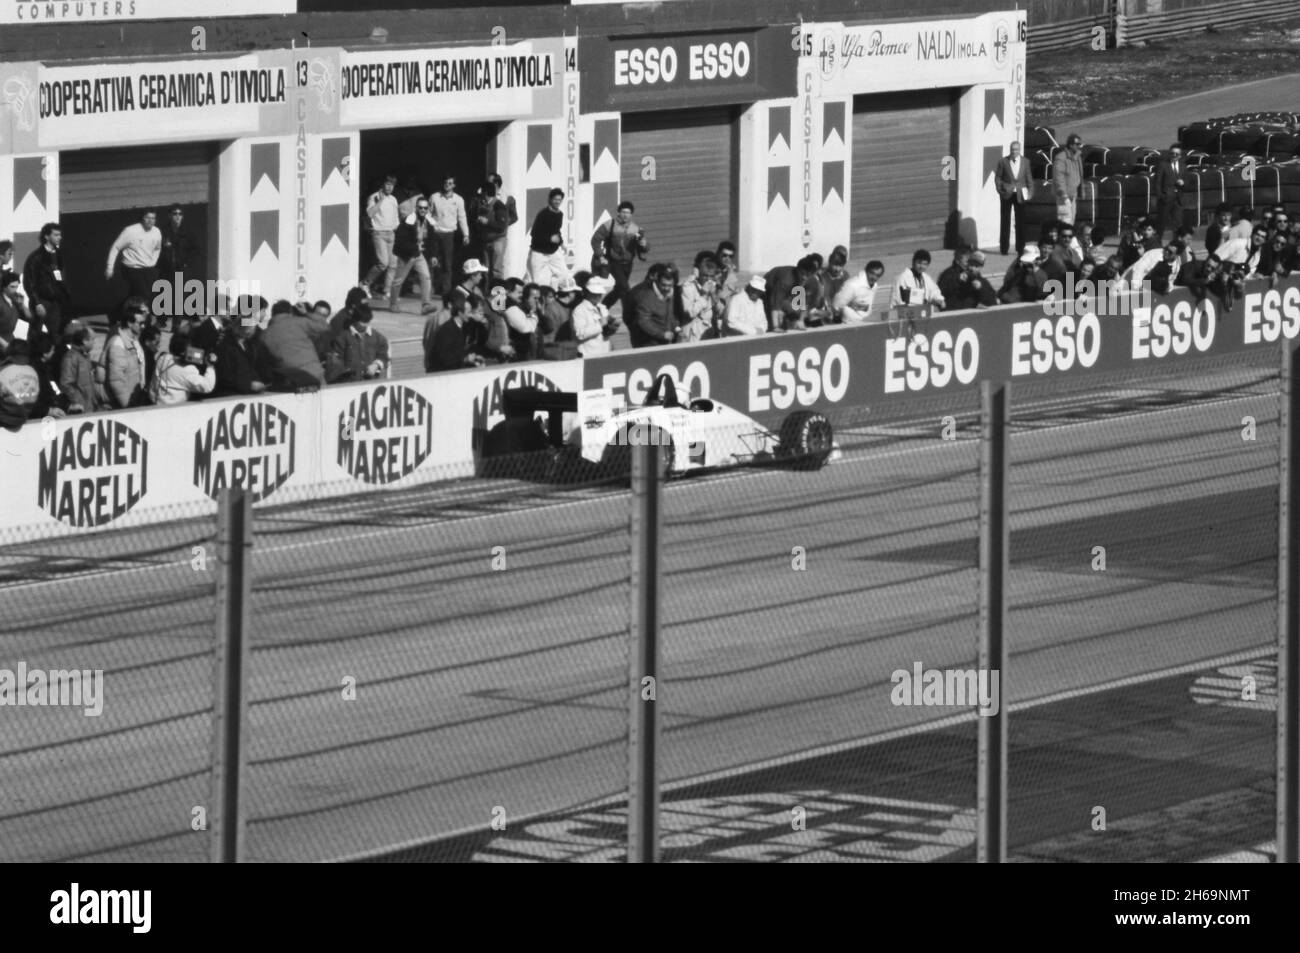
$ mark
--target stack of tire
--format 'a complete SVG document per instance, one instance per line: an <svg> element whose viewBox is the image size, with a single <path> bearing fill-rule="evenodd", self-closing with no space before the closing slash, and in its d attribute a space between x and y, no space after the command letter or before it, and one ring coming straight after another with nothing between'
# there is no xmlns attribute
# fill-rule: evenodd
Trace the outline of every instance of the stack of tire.
<svg viewBox="0 0 1300 953"><path fill-rule="evenodd" d="M1142 146L1101 147L1089 145L1083 149L1084 176L1075 218L1076 222L1090 222L1113 236L1118 233L1123 218L1130 216L1140 217L1149 214L1154 208L1150 170L1159 158L1158 150ZM1056 205L1050 178L1050 159L1043 182L1036 181L1034 190L1025 211L1025 225L1035 233L1046 223L1057 219Z"/></svg>

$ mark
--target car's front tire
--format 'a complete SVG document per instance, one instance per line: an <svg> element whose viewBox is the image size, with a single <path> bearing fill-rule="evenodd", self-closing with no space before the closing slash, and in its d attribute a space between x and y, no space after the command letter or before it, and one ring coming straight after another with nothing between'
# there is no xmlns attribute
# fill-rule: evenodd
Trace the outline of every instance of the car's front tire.
<svg viewBox="0 0 1300 953"><path fill-rule="evenodd" d="M801 411L790 415L783 423L779 437L778 458L797 469L810 470L820 469L824 465L834 449L833 430L829 421L821 412Z"/></svg>

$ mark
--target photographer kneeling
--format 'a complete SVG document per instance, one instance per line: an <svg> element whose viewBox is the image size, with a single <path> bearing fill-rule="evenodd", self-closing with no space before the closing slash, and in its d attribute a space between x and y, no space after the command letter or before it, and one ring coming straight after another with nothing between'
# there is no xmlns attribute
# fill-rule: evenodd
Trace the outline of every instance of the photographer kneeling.
<svg viewBox="0 0 1300 953"><path fill-rule="evenodd" d="M177 333L171 337L168 352L158 358L153 383L153 403L160 405L173 405L187 402L191 395L210 394L216 387L215 355L200 348L189 346L189 336Z"/></svg>

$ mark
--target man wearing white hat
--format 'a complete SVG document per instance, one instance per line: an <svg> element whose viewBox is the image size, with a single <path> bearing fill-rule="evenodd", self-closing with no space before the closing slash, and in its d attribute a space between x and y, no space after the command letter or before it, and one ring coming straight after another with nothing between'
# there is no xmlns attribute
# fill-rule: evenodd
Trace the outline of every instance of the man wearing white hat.
<svg viewBox="0 0 1300 953"><path fill-rule="evenodd" d="M1043 298L1043 288L1047 279L1045 273L1039 266L1040 249L1036 244L1026 243L1020 256L1007 270L1002 287L999 292L998 300L1005 304L1037 301Z"/></svg>
<svg viewBox="0 0 1300 953"><path fill-rule="evenodd" d="M467 259L462 268L462 276L460 281L456 286L473 300L482 296L481 287L488 269L476 258ZM444 305L446 307L447 295L444 295Z"/></svg>
<svg viewBox="0 0 1300 953"><path fill-rule="evenodd" d="M722 321L722 333L727 336L742 335L748 336L762 334L767 331L768 320L764 304L764 297L766 293L766 282L764 277L755 275L741 291L732 296L728 302Z"/></svg>
<svg viewBox="0 0 1300 953"><path fill-rule="evenodd" d="M614 280L592 275L585 284L583 300L575 307L572 317L573 333L579 355L586 357L609 353L612 349L609 339L616 328L601 300L614 288ZM572 277L562 282L565 288L572 283Z"/></svg>

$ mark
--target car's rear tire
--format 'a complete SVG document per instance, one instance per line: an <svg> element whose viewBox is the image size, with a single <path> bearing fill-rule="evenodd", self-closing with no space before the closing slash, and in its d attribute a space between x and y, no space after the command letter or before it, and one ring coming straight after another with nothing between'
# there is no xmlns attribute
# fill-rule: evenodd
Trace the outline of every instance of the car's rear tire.
<svg viewBox="0 0 1300 953"><path fill-rule="evenodd" d="M801 411L790 415L783 423L779 437L778 457L795 469L810 470L820 469L826 462L834 449L832 425L821 412Z"/></svg>
<svg viewBox="0 0 1300 953"><path fill-rule="evenodd" d="M633 428L628 428L623 434L623 441L610 443L606 448L602 457L601 467L607 475L613 477L630 478L632 467L632 455L634 448L628 441L628 434ZM674 472L675 446L671 436L661 428L651 425L646 432L648 439L658 448L661 472L665 478L672 476Z"/></svg>

